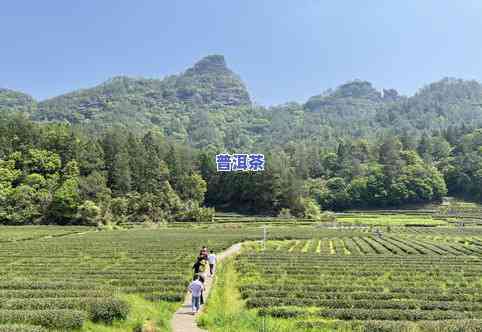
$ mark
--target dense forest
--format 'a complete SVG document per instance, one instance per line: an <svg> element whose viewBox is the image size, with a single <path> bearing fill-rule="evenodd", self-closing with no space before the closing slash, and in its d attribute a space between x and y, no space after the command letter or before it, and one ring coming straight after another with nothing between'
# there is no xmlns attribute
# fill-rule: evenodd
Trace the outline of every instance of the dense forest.
<svg viewBox="0 0 482 332"><path fill-rule="evenodd" d="M78 224L104 224L128 222L156 222L212 220L215 209L320 219L322 211L357 208L398 206L439 200L449 194L482 201L482 86L476 82L448 78L426 86L412 97L401 96L393 89L376 90L369 82L356 80L310 98L305 104L293 103L265 108L253 103L241 79L228 68L222 56L215 55L204 58L182 74L169 76L161 80L117 77L98 86L39 102L22 93L0 88L0 223L9 224L39 223ZM216 171L215 154L220 152L253 152L266 154L266 170L262 172L221 173Z"/></svg>

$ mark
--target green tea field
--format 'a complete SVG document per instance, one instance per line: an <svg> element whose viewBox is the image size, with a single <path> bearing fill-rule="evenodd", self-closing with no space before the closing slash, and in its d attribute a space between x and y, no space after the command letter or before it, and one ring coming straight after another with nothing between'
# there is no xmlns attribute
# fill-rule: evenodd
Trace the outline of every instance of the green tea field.
<svg viewBox="0 0 482 332"><path fill-rule="evenodd" d="M238 288L247 308L255 311L257 316L274 318L279 324L278 330L295 331L351 331L480 331L482 327L482 229L474 228L461 231L450 228L411 229L393 233L385 233L380 237L372 234L354 235L340 232L337 236L327 235L308 240L270 241L265 250L259 245L253 245L235 260L233 265L238 276Z"/></svg>
<svg viewBox="0 0 482 332"><path fill-rule="evenodd" d="M391 227L363 225L339 220L336 224L275 220L263 222L235 220L218 223L191 225L175 224L152 229L138 228L104 231L86 227L0 227L0 331L98 331L103 332L148 331L146 323L157 331L171 331L170 319L183 300L192 274L191 267L199 248L204 244L218 253L236 243L243 243L241 253L221 263L205 310L197 322L208 331L471 331L481 331L482 321L482 227L455 227L448 222L434 227L431 216L419 216L417 221L421 226L401 225L395 221ZM413 216L359 215L348 219L361 221L378 219L390 224L391 220L413 219ZM267 225L267 241L263 243L263 225Z"/></svg>
<svg viewBox="0 0 482 332"><path fill-rule="evenodd" d="M218 252L237 242L259 239L261 235L260 227L227 227L207 226L186 228L138 229L111 231L99 231L83 228L63 228L35 227L1 228L0 261L0 331L37 331L41 329L99 331L116 320L122 322L112 331L130 331L138 325L142 326L145 319L158 320L157 324L161 330L168 330L170 316L183 297L191 274L190 269L195 256L202 245L206 245ZM138 304L149 306L152 311L151 315L132 318L128 312L135 312ZM290 228L280 227L275 230L277 238L288 238L294 234ZM309 238L311 229L301 227L296 232L296 237Z"/></svg>

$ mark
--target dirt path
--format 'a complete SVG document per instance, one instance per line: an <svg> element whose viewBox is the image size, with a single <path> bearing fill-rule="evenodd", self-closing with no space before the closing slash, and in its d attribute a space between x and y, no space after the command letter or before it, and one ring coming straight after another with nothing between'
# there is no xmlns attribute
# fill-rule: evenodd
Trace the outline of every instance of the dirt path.
<svg viewBox="0 0 482 332"><path fill-rule="evenodd" d="M191 297L189 291L186 295L184 302L181 308L176 311L172 319L171 326L173 332L205 332L205 330L199 328L196 323L196 316L192 315L191 310ZM235 254L240 251L241 247L241 243L237 243L230 247L226 250L217 255L218 262L226 258ZM212 286L213 278L208 277L205 283L206 290L204 293L204 298L207 303L208 296Z"/></svg>

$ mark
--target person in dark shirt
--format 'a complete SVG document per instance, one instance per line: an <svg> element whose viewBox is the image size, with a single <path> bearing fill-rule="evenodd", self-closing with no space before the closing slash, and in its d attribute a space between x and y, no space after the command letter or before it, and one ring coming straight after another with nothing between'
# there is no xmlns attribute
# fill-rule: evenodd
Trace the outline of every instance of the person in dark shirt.
<svg viewBox="0 0 482 332"><path fill-rule="evenodd" d="M207 266L208 266L207 260L203 256L199 256L193 266L194 273L194 277L195 276L199 277L199 282L200 280L203 285L205 281L206 267ZM200 301L200 305L204 304L203 294L201 292Z"/></svg>
<svg viewBox="0 0 482 332"><path fill-rule="evenodd" d="M194 276L196 276L196 275L200 277L200 281L204 283L204 278L202 278L201 274L201 270L203 266L203 262L204 258L201 256L199 256L193 266Z"/></svg>

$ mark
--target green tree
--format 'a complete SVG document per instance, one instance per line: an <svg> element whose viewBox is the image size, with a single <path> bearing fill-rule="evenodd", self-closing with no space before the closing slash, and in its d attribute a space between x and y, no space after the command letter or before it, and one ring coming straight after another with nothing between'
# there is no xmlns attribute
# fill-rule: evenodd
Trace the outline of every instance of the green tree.
<svg viewBox="0 0 482 332"><path fill-rule="evenodd" d="M207 190L207 185L205 180L197 173L194 173L190 175L183 176L180 181L180 198L184 200L192 200L198 203L198 204L202 204L204 200L204 196Z"/></svg>
<svg viewBox="0 0 482 332"><path fill-rule="evenodd" d="M41 174L50 174L58 171L61 167L61 163L60 156L56 153L50 151L37 149L29 149L26 158L22 161L26 169L25 172L35 172Z"/></svg>
<svg viewBox="0 0 482 332"><path fill-rule="evenodd" d="M64 168L64 180L57 190L54 192L52 202L49 209L48 221L53 223L66 224L74 221L77 211L78 206L81 204L79 185L79 169L77 163L74 161L70 161Z"/></svg>
<svg viewBox="0 0 482 332"><path fill-rule="evenodd" d="M78 207L77 214L77 219L80 224L85 225L93 226L98 225L101 214L101 210L94 202L87 200L86 200Z"/></svg>
<svg viewBox="0 0 482 332"><path fill-rule="evenodd" d="M111 181L110 185L114 194L119 195L125 194L131 190L132 184L131 171L129 163L129 155L125 152L119 152L114 158L113 163L111 169Z"/></svg>
<svg viewBox="0 0 482 332"><path fill-rule="evenodd" d="M12 190L7 203L7 224L27 224L35 222L41 216L41 212L38 205L36 203L36 193L35 189L29 186L25 185L20 185Z"/></svg>
<svg viewBox="0 0 482 332"><path fill-rule="evenodd" d="M107 185L107 181L103 172L95 171L86 176L79 177L79 189L80 195L82 200L90 200L94 202L101 202L108 201L111 195L111 189Z"/></svg>

